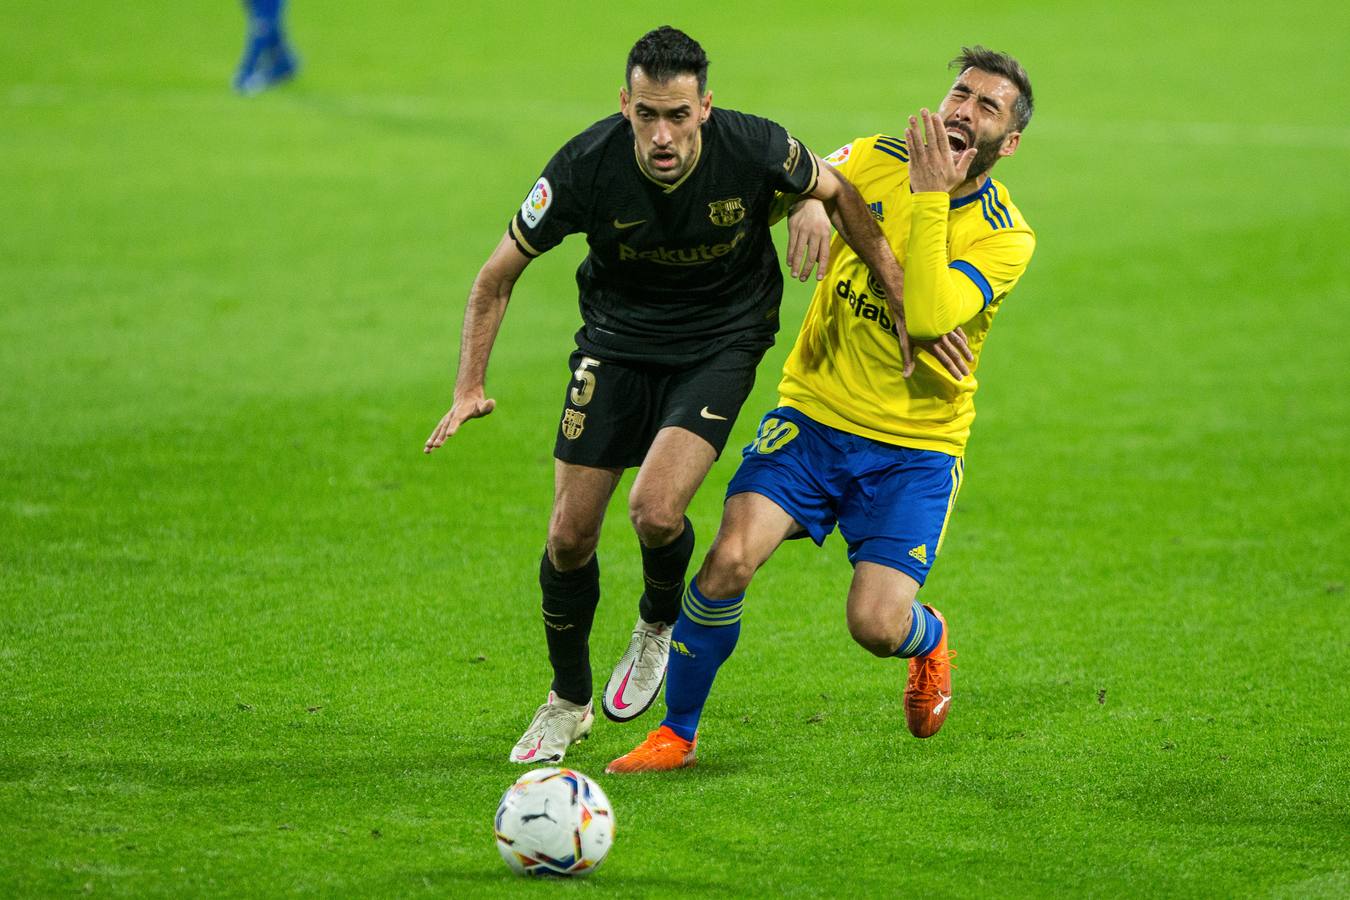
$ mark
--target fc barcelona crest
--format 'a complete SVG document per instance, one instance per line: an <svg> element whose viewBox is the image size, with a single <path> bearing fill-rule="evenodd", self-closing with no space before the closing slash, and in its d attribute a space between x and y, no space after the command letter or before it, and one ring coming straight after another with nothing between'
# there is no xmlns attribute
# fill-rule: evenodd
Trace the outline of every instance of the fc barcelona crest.
<svg viewBox="0 0 1350 900"><path fill-rule="evenodd" d="M569 408L565 410L561 426L563 436L569 440L576 440L583 432L586 413Z"/></svg>
<svg viewBox="0 0 1350 900"><path fill-rule="evenodd" d="M713 224L720 226L731 226L741 222L745 215L745 209L742 204L742 199L738 197L709 203L710 211L710 219Z"/></svg>

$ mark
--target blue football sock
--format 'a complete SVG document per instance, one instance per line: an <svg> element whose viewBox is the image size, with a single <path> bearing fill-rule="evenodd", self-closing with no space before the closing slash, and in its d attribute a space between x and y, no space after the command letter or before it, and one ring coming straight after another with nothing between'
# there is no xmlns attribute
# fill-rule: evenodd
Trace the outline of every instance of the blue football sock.
<svg viewBox="0 0 1350 900"><path fill-rule="evenodd" d="M271 22L275 22L280 16L285 0L246 0L249 11L253 17Z"/></svg>
<svg viewBox="0 0 1350 900"><path fill-rule="evenodd" d="M685 593L681 613L673 630L665 693L668 713L662 723L687 740L692 740L696 733L700 716L718 670L733 651L738 639L744 594L723 600L710 600L699 591L695 579L691 579Z"/></svg>
<svg viewBox="0 0 1350 900"><path fill-rule="evenodd" d="M900 658L920 657L932 652L941 639L943 631L942 623L930 610L915 600L913 606L910 631L893 655Z"/></svg>
<svg viewBox="0 0 1350 900"><path fill-rule="evenodd" d="M269 49L279 48L284 45L281 20L284 7L284 0L247 0L246 4L249 12L249 43L245 53L254 57L256 65L256 56Z"/></svg>

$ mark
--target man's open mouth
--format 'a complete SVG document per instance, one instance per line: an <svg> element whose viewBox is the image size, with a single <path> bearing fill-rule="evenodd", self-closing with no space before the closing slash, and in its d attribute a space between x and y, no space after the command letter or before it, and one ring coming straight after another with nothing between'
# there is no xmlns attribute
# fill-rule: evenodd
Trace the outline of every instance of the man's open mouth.
<svg viewBox="0 0 1350 900"><path fill-rule="evenodd" d="M973 135L961 126L947 123L946 128L950 148L955 152L959 153L964 151L973 145Z"/></svg>

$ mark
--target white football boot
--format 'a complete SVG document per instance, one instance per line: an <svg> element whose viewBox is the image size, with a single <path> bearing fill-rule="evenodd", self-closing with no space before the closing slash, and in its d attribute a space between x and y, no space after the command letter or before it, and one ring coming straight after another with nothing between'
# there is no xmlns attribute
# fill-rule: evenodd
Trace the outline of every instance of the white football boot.
<svg viewBox="0 0 1350 900"><path fill-rule="evenodd" d="M580 705L564 700L550 690L547 702L537 709L531 724L510 754L510 762L523 764L561 763L569 746L586 738L591 731L594 719L591 703Z"/></svg>
<svg viewBox="0 0 1350 900"><path fill-rule="evenodd" d="M609 678L602 700L602 709L609 719L619 722L629 721L641 715L650 707L659 693L666 677L668 657L673 626L662 623L649 624L639 617L628 646Z"/></svg>

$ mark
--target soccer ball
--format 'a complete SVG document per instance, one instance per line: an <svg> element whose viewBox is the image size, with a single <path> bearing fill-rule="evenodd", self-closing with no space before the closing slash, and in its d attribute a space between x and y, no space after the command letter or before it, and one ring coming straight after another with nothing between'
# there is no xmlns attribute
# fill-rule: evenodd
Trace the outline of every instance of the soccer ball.
<svg viewBox="0 0 1350 900"><path fill-rule="evenodd" d="M526 773L505 792L494 817L497 848L508 866L519 874L570 876L587 876L603 862L614 840L615 818L607 796L594 781L577 771L561 768L540 768Z"/></svg>

